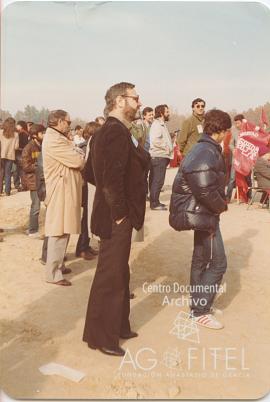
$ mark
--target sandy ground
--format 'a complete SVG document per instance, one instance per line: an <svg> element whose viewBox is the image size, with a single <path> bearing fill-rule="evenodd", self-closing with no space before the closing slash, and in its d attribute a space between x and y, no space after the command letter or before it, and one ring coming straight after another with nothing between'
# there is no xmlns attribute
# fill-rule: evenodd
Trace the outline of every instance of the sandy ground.
<svg viewBox="0 0 270 402"><path fill-rule="evenodd" d="M59 287L44 283L43 267L39 262L42 241L28 238L23 232L27 227L30 200L29 193L18 193L10 197L0 197L0 226L16 229L4 235L4 241L0 243L1 287L1 387L10 397L30 399L61 398L129 398L133 399L154 398L196 399L211 398L258 398L269 392L269 339L270 331L269 308L270 212L255 205L247 211L245 205L231 204L228 212L222 215L221 226L228 259L228 269L224 279L227 291L216 300L215 305L219 310L216 315L225 325L224 330L214 331L203 328L189 328L185 320L175 325L176 316L180 313L184 316L188 311L187 303L183 306L169 305L164 302L187 296L187 293L173 292L173 283L188 285L193 238L192 232L177 233L168 226L168 213L147 210L145 226L145 243L133 243L131 255L131 290L136 293L136 298L131 301L131 321L133 330L138 331L140 337L120 343L128 351L125 359L106 356L97 351L90 350L81 340L90 286L95 272L96 261L87 262L74 257L74 253L77 237L73 235L68 248L68 260L66 264L73 272L68 277L74 285L69 288ZM56 375L46 376L39 372L39 367L50 362L62 364L85 373L85 378L77 383ZM171 169L167 171L166 191L162 193L161 201L169 203L171 185L177 170ZM142 285L146 284L169 284L167 293L144 292Z"/></svg>

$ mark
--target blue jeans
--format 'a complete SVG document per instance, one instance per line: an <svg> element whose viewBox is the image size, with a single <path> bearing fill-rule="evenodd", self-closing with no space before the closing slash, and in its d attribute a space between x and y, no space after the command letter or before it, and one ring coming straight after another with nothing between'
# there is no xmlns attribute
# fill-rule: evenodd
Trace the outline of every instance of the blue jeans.
<svg viewBox="0 0 270 402"><path fill-rule="evenodd" d="M29 233L34 233L38 232L39 226L39 219L40 205L40 201L37 194L37 191L30 191L30 195L32 202L30 211L29 226Z"/></svg>
<svg viewBox="0 0 270 402"><path fill-rule="evenodd" d="M220 284L227 267L227 260L220 230L218 225L215 233L212 236L209 232L203 231L194 231L194 246L191 269L190 282L191 287L196 286L197 284L197 289L191 289L191 295L192 301L191 308L194 316L198 316L209 313L218 287ZM211 256L211 248L212 250L212 259Z"/></svg>
<svg viewBox="0 0 270 402"><path fill-rule="evenodd" d="M8 195L10 195L11 187L11 173L12 169L13 161L8 159L1 159L1 163L0 184L0 192L2 192L3 188L3 178L4 176L5 184L5 193Z"/></svg>
<svg viewBox="0 0 270 402"><path fill-rule="evenodd" d="M151 159L150 180L149 179L150 187L150 207L157 207L160 203L159 198L162 187L164 185L167 167L171 159L167 158L159 157L154 157Z"/></svg>
<svg viewBox="0 0 270 402"><path fill-rule="evenodd" d="M22 183L22 179L23 171L21 165L21 163L22 153L18 151L16 153L15 167L13 175L13 179L15 188L19 188Z"/></svg>

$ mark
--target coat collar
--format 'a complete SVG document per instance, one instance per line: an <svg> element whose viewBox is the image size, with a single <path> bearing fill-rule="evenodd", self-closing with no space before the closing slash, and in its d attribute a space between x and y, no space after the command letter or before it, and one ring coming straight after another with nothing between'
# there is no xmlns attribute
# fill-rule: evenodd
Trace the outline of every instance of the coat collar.
<svg viewBox="0 0 270 402"><path fill-rule="evenodd" d="M67 138L65 134L61 132L54 127L48 126L47 131L55 131L66 138Z"/></svg>
<svg viewBox="0 0 270 402"><path fill-rule="evenodd" d="M106 123L109 122L107 123L115 121L123 125L126 129L130 130L132 128L132 124L126 121L127 120L122 121L118 119L120 118L115 117L111 115L106 119Z"/></svg>
<svg viewBox="0 0 270 402"><path fill-rule="evenodd" d="M216 147L220 153L222 152L222 148L219 143L218 143L208 135L204 133L203 133L199 141L197 142L206 142Z"/></svg>

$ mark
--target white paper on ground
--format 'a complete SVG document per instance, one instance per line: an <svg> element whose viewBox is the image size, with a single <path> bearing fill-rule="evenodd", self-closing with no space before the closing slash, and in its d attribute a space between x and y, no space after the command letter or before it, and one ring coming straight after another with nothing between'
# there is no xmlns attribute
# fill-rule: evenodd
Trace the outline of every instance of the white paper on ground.
<svg viewBox="0 0 270 402"><path fill-rule="evenodd" d="M68 379L72 381L77 382L81 381L85 376L85 373L79 371L63 365L52 362L47 364L40 367L39 370L42 374L47 375L59 375Z"/></svg>

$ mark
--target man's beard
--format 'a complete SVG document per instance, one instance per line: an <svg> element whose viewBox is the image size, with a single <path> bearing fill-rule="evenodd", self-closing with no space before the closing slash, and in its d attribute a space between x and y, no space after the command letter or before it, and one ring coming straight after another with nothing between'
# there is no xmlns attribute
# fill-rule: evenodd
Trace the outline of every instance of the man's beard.
<svg viewBox="0 0 270 402"><path fill-rule="evenodd" d="M165 122L169 121L169 116L165 116L167 117L164 117L164 121L167 121Z"/></svg>
<svg viewBox="0 0 270 402"><path fill-rule="evenodd" d="M140 114L139 109L134 109L128 105L127 104L124 110L124 116L127 121L131 122L140 118Z"/></svg>

